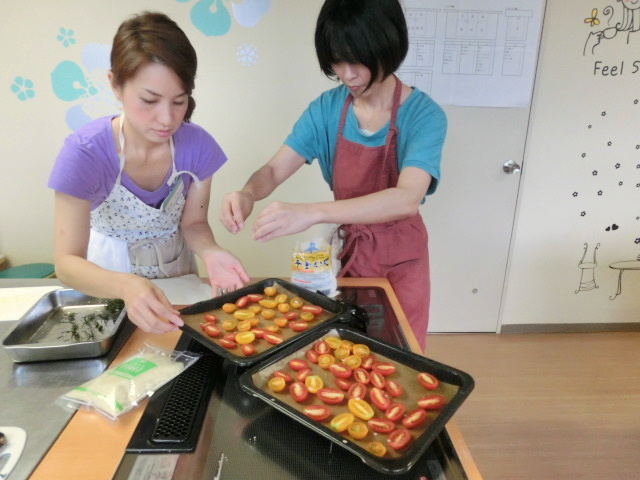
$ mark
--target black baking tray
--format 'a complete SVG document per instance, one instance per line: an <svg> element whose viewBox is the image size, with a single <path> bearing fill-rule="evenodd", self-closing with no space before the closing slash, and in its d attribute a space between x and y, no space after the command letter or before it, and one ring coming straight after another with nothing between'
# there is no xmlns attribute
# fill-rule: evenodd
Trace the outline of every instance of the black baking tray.
<svg viewBox="0 0 640 480"><path fill-rule="evenodd" d="M304 338L321 328L335 324L346 324L362 326L363 322L362 314L357 307L349 305L341 301L332 299L323 294L307 290L285 280L274 278L270 278L246 286L242 288L221 296L194 304L179 311L185 323L181 330L215 353L243 367L250 367L262 361L285 348L292 343ZM288 292L303 299L307 303L317 305L323 308L325 312L321 319L311 322L309 328L302 332L293 332L287 328L281 330L285 335L285 340L277 345L268 344L265 340L256 340L260 349L256 354L249 356L243 355L238 347L230 350L221 346L216 340L207 336L200 327L205 312L217 311L226 303L233 303L242 296L256 293L263 294L266 287L276 285L280 291Z"/></svg>
<svg viewBox="0 0 640 480"><path fill-rule="evenodd" d="M416 463L444 428L447 422L454 414L474 388L473 378L467 373L377 339L371 338L365 334L348 326L334 325L324 327L289 346L271 357L266 361L249 369L241 375L239 381L242 389L257 397L294 420L316 432L360 458L365 464L381 473L397 475L405 473ZM418 406L414 403L417 395L440 394L448 398L447 404L438 411L430 412L427 425L412 431L413 439L405 451L396 452L389 448L386 457L378 457L368 452L363 445L374 440L386 442L386 435L371 432L363 441L355 441L345 434L337 433L329 428L329 420L318 422L307 417L302 411L305 406L312 403L321 404L320 400L314 400L312 393L304 403L298 404L292 400L286 391L279 394L271 392L265 384L273 371L281 369L287 370L288 361L293 358L304 358L304 353L318 340L328 336L338 336L343 339L368 345L372 353L378 357L392 362L397 365L399 378L405 387L405 392L402 397L393 400L403 402L409 412ZM407 389L409 376L417 384L415 377L420 372L428 372L440 379L440 385L436 390L430 391L414 385ZM314 365L314 374L319 374L325 378L325 386L335 386L328 384L331 374ZM343 405L330 406L334 415L346 410L346 399ZM381 412L375 407L376 417L382 416Z"/></svg>

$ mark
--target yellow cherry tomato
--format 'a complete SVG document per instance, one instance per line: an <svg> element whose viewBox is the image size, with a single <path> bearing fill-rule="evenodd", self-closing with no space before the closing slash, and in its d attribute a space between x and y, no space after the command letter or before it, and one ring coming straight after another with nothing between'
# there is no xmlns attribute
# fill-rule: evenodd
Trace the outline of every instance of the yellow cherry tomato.
<svg viewBox="0 0 640 480"><path fill-rule="evenodd" d="M286 313L290 311L291 307L289 303L279 303L277 307L278 311L279 311L282 313Z"/></svg>
<svg viewBox="0 0 640 480"><path fill-rule="evenodd" d="M280 294L278 294L275 298L276 302L279 304L286 303L288 300L288 295L284 293Z"/></svg>
<svg viewBox="0 0 640 480"><path fill-rule="evenodd" d="M329 336L324 339L327 343L328 343L330 347L334 350L340 347L342 340L338 337L333 336Z"/></svg>
<svg viewBox="0 0 640 480"><path fill-rule="evenodd" d="M383 457L386 453L387 449L383 443L378 441L375 441L368 443L366 447L367 451L379 457Z"/></svg>
<svg viewBox="0 0 640 480"><path fill-rule="evenodd" d="M315 316L313 313L306 311L302 311L300 314L300 318L305 321L309 322L313 320L314 320Z"/></svg>
<svg viewBox="0 0 640 480"><path fill-rule="evenodd" d="M348 407L349 411L359 418L363 420L367 420L371 419L374 415L374 411L372 407L366 400L358 398L350 398L348 402Z"/></svg>
<svg viewBox="0 0 640 480"><path fill-rule="evenodd" d="M237 330L241 332L245 332L249 331L252 327L251 322L250 320L240 320L242 321L238 321L236 326Z"/></svg>
<svg viewBox="0 0 640 480"><path fill-rule="evenodd" d="M276 314L276 311L272 309L266 308L262 310L261 315L263 318L269 320L274 318Z"/></svg>
<svg viewBox="0 0 640 480"><path fill-rule="evenodd" d="M222 310L227 313L233 313L237 308L237 306L233 303L226 303L222 305Z"/></svg>
<svg viewBox="0 0 640 480"><path fill-rule="evenodd" d="M288 320L284 317L278 317L273 320L275 324L281 328L283 328L287 326L288 322Z"/></svg>
<svg viewBox="0 0 640 480"><path fill-rule="evenodd" d="M249 331L243 331L241 332L236 334L235 339L238 344L247 344L252 343L255 339L255 335L253 332Z"/></svg>
<svg viewBox="0 0 640 480"><path fill-rule="evenodd" d="M233 312L234 317L240 320L246 320L255 317L255 313L252 311L248 309L239 309Z"/></svg>
<svg viewBox="0 0 640 480"><path fill-rule="evenodd" d="M286 381L284 378L280 377L273 377L268 380L267 384L269 389L275 392L279 392L283 391L286 387Z"/></svg>
<svg viewBox="0 0 640 480"><path fill-rule="evenodd" d="M259 301L260 306L264 308L273 309L277 308L278 302L274 299L268 298L264 298Z"/></svg>
<svg viewBox="0 0 640 480"><path fill-rule="evenodd" d="M321 368L326 369L328 369L331 364L335 363L336 359L333 355L329 354L321 354L318 358L318 364Z"/></svg>
<svg viewBox="0 0 640 480"><path fill-rule="evenodd" d="M361 357L365 357L369 355L370 354L370 350L368 346L364 344L354 344L352 350L353 354L354 354Z"/></svg>
<svg viewBox="0 0 640 480"><path fill-rule="evenodd" d="M363 422L359 421L355 421L347 426L347 432L352 438L360 440L365 438L368 434L368 429L367 425Z"/></svg>
<svg viewBox="0 0 640 480"><path fill-rule="evenodd" d="M272 297L277 294L277 288L274 286L269 286L264 288L264 294L268 297Z"/></svg>
<svg viewBox="0 0 640 480"><path fill-rule="evenodd" d="M347 430L348 426L356 420L353 414L347 412L336 415L330 422L330 428L337 432L342 432Z"/></svg>
<svg viewBox="0 0 640 480"><path fill-rule="evenodd" d="M305 385L310 393L317 393L320 389L324 387L324 383L321 377L317 375L308 375L304 381Z"/></svg>
<svg viewBox="0 0 640 480"><path fill-rule="evenodd" d="M237 324L235 320L229 319L223 321L221 325L224 330L229 331L233 331L236 327Z"/></svg>

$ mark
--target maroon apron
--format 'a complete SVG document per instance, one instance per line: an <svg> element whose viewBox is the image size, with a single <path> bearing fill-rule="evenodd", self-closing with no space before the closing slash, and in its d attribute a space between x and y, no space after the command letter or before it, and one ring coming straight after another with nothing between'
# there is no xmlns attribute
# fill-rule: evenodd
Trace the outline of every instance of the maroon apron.
<svg viewBox="0 0 640 480"><path fill-rule="evenodd" d="M365 225L341 225L338 232L344 240L344 246L338 256L343 266L338 276L365 277L383 277L388 279L393 288L420 346L424 350L429 316L430 292L430 281L428 243L428 234L421 215L417 214L411 217L396 221ZM335 200L355 198L396 186L399 176L397 156L397 130L396 121L403 84L396 78L390 129L387 135L385 146L371 147L350 141L342 135L348 109L353 100L350 94L345 101L341 116L333 170L333 190Z"/></svg>

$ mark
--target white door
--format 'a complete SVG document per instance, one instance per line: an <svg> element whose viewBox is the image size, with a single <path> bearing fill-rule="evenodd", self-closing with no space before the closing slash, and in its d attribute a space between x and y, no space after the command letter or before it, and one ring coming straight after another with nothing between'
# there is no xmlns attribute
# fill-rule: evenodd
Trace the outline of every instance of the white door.
<svg viewBox="0 0 640 480"><path fill-rule="evenodd" d="M491 108L445 107L449 123L449 127L443 156L441 185L420 209L429 232L432 292L429 332L497 332L500 307L520 179L520 172L506 174L502 165L510 160L522 166L530 108Z"/></svg>

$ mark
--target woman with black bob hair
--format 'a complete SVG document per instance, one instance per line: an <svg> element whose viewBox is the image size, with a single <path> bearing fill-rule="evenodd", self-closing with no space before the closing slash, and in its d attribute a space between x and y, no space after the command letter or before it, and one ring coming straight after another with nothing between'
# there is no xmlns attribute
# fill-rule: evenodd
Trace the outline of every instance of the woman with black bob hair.
<svg viewBox="0 0 640 480"><path fill-rule="evenodd" d="M258 214L253 225L254 240L264 241L301 232L316 224L339 224L338 233L344 242L338 257L342 261L340 275L358 277L386 277L392 285L420 345L424 350L429 316L430 286L428 233L418 208L439 184L442 149L446 134L447 123L445 113L426 93L402 83L395 74L408 52L408 34L403 10L398 0L325 0L316 23L315 48L322 73L342 84L323 93L308 106L277 153L250 177L242 189L225 195L219 218L231 233L236 233L242 229L256 202L265 198L303 165L318 160L324 178L333 191L334 201L307 203L272 202Z"/></svg>

